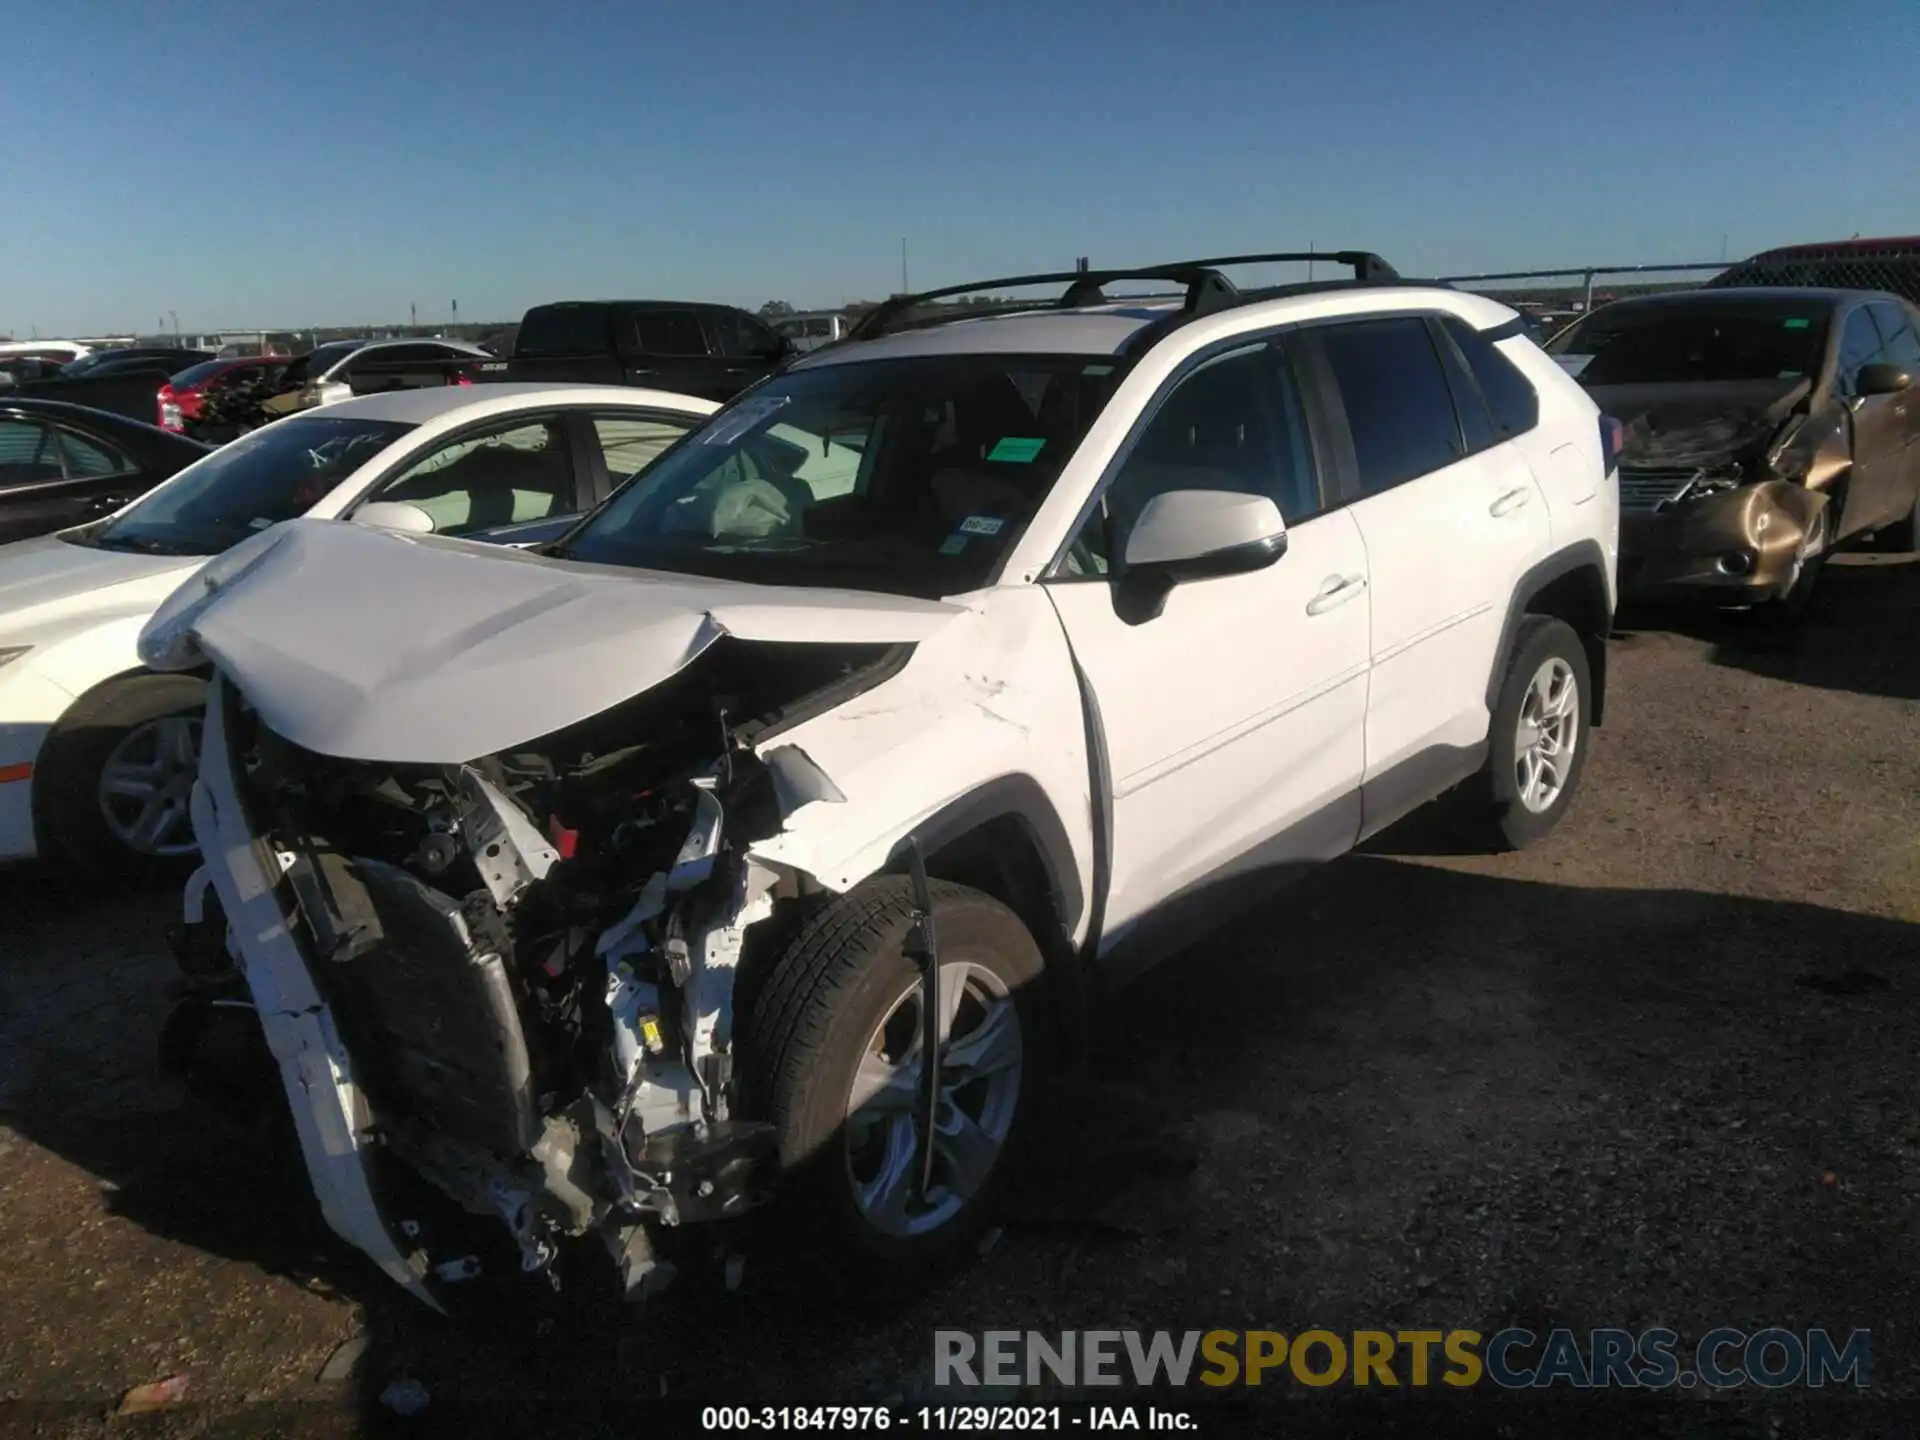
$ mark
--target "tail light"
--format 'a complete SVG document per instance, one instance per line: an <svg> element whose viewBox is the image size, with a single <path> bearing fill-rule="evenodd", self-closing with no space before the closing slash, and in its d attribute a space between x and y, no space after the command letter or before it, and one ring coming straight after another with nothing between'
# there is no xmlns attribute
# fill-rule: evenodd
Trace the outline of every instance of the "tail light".
<svg viewBox="0 0 1920 1440"><path fill-rule="evenodd" d="M1624 424L1614 417L1602 415L1599 420L1603 474L1611 475L1617 471L1619 459L1624 449Z"/></svg>
<svg viewBox="0 0 1920 1440"><path fill-rule="evenodd" d="M157 393L158 424L160 428L176 433L182 433L184 429L184 419L197 414L199 395L190 389L177 391L168 383L162 383ZM189 398L193 403L189 407Z"/></svg>

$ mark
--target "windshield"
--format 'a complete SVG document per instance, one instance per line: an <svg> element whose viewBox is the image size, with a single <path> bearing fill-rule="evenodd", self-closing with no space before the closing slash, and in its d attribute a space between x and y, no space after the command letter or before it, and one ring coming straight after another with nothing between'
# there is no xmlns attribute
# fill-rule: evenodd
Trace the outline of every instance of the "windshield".
<svg viewBox="0 0 1920 1440"><path fill-rule="evenodd" d="M399 423L314 416L292 418L234 440L98 528L75 535L77 541L107 548L167 554L214 555L272 524L300 516L352 472L413 427Z"/></svg>
<svg viewBox="0 0 1920 1440"><path fill-rule="evenodd" d="M738 400L615 495L563 547L568 558L782 585L839 586L937 598L984 585L1023 529L1127 368L1121 361L1070 357L951 355L820 367L789 372Z"/></svg>
<svg viewBox="0 0 1920 1440"><path fill-rule="evenodd" d="M1554 339L1548 348L1568 371L1590 386L1645 384L1731 382L1802 378L1819 372L1827 335L1828 316L1824 307L1804 302L1738 305L1718 303L1689 307L1667 304L1609 307L1594 313Z"/></svg>

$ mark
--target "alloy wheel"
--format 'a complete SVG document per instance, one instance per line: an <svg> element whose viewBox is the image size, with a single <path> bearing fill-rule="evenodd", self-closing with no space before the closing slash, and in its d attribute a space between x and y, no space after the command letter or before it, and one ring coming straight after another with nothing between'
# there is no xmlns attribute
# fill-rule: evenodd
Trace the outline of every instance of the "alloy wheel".
<svg viewBox="0 0 1920 1440"><path fill-rule="evenodd" d="M99 805L108 829L119 842L137 854L159 858L186 856L197 850L189 809L192 788L198 773L201 726L200 717L175 715L153 720L130 729L116 742L102 766L99 783Z"/></svg>
<svg viewBox="0 0 1920 1440"><path fill-rule="evenodd" d="M900 994L869 1037L849 1092L845 1130L847 1168L856 1206L876 1230L899 1237L926 1235L951 1221L985 1187L1005 1147L1017 1113L1026 1047L1019 1012L1005 982L985 966L954 960L940 965L941 1035L939 1091L935 1109L933 1175L924 1195L915 1193L920 1150L917 1113L921 1080L921 996L917 985Z"/></svg>
<svg viewBox="0 0 1920 1440"><path fill-rule="evenodd" d="M1571 666L1563 658L1552 656L1539 667L1527 689L1520 708L1514 749L1516 790L1523 807L1536 814L1550 810L1565 789L1579 737L1579 687Z"/></svg>

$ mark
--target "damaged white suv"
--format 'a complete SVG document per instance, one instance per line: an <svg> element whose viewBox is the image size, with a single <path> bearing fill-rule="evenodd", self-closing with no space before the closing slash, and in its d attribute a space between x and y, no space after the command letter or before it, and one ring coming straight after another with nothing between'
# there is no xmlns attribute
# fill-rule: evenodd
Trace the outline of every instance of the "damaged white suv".
<svg viewBox="0 0 1920 1440"><path fill-rule="evenodd" d="M672 1227L735 1216L782 1188L857 1252L910 1264L953 1250L989 1209L1052 1053L1092 979L1181 948L1240 904L1451 789L1495 845L1525 845L1565 814L1601 707L1617 540L1616 434L1496 301L1399 280L1376 256L1344 252L1356 279L1242 293L1218 269L1251 258L985 282L938 296L1062 284L1055 303L924 324L923 297L882 306L851 341L813 353L725 408L541 554L299 519L258 535L187 582L142 634L145 663L213 677L193 819L207 864L189 891L182 963L248 992L290 1098L313 1181L331 1226L429 1304L482 1253L423 1219L419 1196L451 1197L533 1272L592 1235L640 1293L666 1276ZM1102 287L1172 281L1183 298L1127 302Z"/></svg>

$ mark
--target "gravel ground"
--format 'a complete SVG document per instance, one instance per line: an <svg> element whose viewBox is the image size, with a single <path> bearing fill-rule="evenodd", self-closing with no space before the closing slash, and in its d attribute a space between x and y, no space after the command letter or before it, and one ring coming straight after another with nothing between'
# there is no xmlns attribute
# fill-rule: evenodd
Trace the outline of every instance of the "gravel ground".
<svg viewBox="0 0 1920 1440"><path fill-rule="evenodd" d="M651 1396L773 1403L915 1392L929 1371L934 1328L1323 1328L1671 1326L1688 1340L1719 1324L1873 1330L1873 1394L1489 1397L1448 1393L1391 1402L1280 1385L1199 1404L1205 1433L1619 1433L1734 1436L1885 1434L1920 1394L1920 1111L1920 841L1920 560L1852 556L1830 570L1804 634L1788 640L1741 621L1654 616L1613 643L1613 695L1572 818L1549 842L1522 856L1453 855L1423 815L1102 1004L1097 1051L1048 1116L1041 1161L991 1252L936 1290L890 1296L835 1283L797 1243L761 1244L736 1295L693 1274L644 1323L531 1295L460 1326L431 1318L328 1237L288 1156L262 1131L214 1118L156 1071L155 1047L172 973L159 939L173 895L99 900L27 871L0 876L0 1244L0 1427L92 1434L127 1387L186 1373L192 1403L142 1429L352 1434L380 1424L379 1393L397 1377L421 1381L439 1413L500 1420L526 1399L640 1434Z"/></svg>

